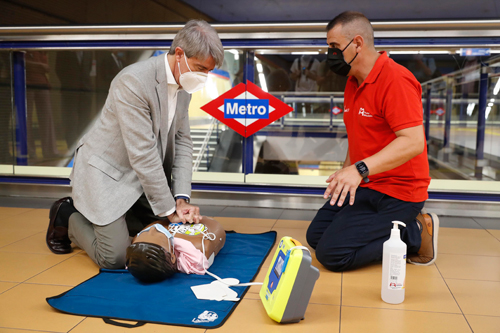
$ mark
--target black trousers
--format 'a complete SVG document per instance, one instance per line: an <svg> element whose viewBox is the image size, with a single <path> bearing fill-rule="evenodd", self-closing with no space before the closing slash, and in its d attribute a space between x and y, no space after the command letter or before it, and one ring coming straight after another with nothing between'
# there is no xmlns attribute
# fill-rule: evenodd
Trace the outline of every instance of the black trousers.
<svg viewBox="0 0 500 333"><path fill-rule="evenodd" d="M418 252L421 242L421 234L415 219L423 207L425 202L414 203L402 201L374 190L359 187L356 192L355 205L349 206L349 196L347 196L342 207L330 206L330 200L320 209L307 230L307 243L316 250L316 256L319 262L330 270L338 272L355 269L368 264L382 259L383 243L389 238L394 219L406 223L406 228L400 226L402 239L407 245L407 250L409 254Z"/></svg>

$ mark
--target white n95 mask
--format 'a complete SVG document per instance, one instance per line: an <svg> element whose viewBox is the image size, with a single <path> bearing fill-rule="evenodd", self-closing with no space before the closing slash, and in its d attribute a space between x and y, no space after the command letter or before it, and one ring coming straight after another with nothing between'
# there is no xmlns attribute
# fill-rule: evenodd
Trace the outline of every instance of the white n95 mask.
<svg viewBox="0 0 500 333"><path fill-rule="evenodd" d="M187 92L191 94L202 89L204 87L208 77L208 74L200 72L192 72L188 64L186 54L184 54L184 58L189 71L185 73L181 73L179 78L179 82L183 89ZM179 72L181 72L180 67L180 62L178 62Z"/></svg>

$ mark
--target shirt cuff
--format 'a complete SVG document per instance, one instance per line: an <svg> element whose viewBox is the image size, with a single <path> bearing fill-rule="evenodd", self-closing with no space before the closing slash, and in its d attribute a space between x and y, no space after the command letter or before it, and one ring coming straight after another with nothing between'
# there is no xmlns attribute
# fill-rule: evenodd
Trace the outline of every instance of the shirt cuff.
<svg viewBox="0 0 500 333"><path fill-rule="evenodd" d="M175 199L182 198L186 198L190 199L190 196L186 194L178 194L174 196Z"/></svg>
<svg viewBox="0 0 500 333"><path fill-rule="evenodd" d="M174 206L172 209L164 213L159 214L158 216L162 217L166 217L170 215L176 211L176 207Z"/></svg>

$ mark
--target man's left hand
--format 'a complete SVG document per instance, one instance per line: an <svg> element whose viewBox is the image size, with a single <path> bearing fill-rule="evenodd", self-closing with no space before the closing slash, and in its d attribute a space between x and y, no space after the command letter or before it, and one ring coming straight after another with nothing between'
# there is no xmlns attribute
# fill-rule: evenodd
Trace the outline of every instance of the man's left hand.
<svg viewBox="0 0 500 333"><path fill-rule="evenodd" d="M202 219L202 217L200 213L199 207L189 204L183 199L177 199L176 202L176 212L182 222L184 223L188 222L189 223L200 223Z"/></svg>
<svg viewBox="0 0 500 333"><path fill-rule="evenodd" d="M332 194L330 205L334 205L338 197L338 206L341 207L348 193L350 194L350 199L349 204L353 206L355 199L355 194L357 189L362 179L354 164L349 166L338 171L331 175L326 181L329 185L327 187L324 194L324 198L327 199Z"/></svg>

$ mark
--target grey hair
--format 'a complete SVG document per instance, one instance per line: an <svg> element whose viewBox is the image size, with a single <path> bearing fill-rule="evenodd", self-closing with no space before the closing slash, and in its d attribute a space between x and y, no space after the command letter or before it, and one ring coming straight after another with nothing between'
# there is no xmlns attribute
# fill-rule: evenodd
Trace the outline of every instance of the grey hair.
<svg viewBox="0 0 500 333"><path fill-rule="evenodd" d="M224 58L224 50L219 37L215 29L205 21L201 20L189 20L186 24L176 35L169 50L169 54L174 55L176 47L182 48L188 58L195 57L202 61L206 60L210 56L212 56L218 68L222 66Z"/></svg>

